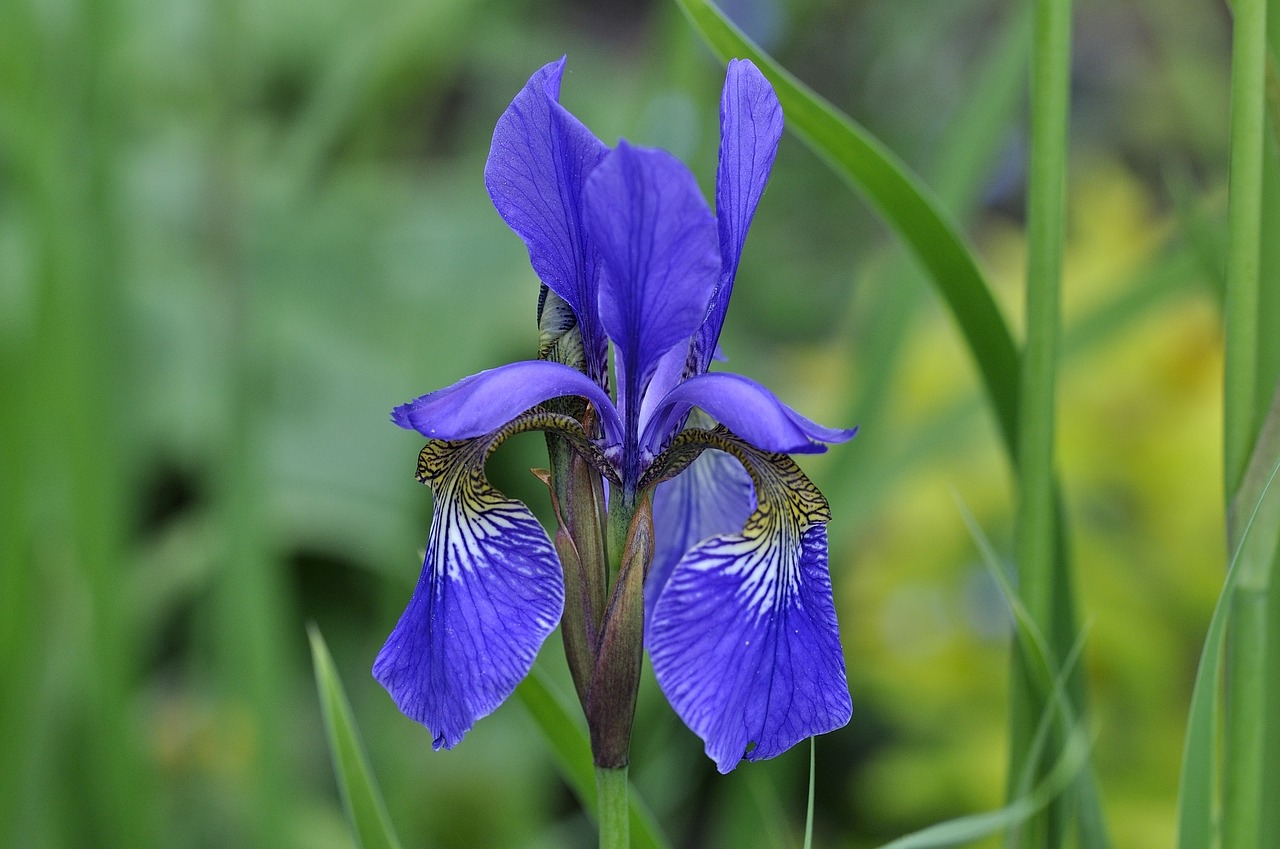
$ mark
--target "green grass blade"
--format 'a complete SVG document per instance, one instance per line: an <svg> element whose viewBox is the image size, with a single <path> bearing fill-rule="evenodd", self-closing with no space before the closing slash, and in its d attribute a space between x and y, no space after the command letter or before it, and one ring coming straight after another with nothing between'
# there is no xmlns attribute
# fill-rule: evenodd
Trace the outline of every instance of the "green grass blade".
<svg viewBox="0 0 1280 849"><path fill-rule="evenodd" d="M575 712L536 665L533 670L517 688L515 694L544 735L559 769L584 810L594 817L597 809L596 777L587 732L575 718ZM638 849L666 849L670 846L652 813L632 786L628 795L630 818L631 842Z"/></svg>
<svg viewBox="0 0 1280 849"><path fill-rule="evenodd" d="M1266 62L1266 0L1235 0L1232 57L1230 160L1228 218L1229 226L1225 307L1224 454L1225 492L1229 500L1238 488L1261 417L1257 408L1256 384L1261 226L1264 177L1265 74Z"/></svg>
<svg viewBox="0 0 1280 849"><path fill-rule="evenodd" d="M1077 731L1068 738L1063 753L1031 794L1017 799L997 810L958 818L931 826L883 845L880 849L940 849L968 844L1017 827L1063 792L1087 764L1089 756L1089 748L1082 732Z"/></svg>
<svg viewBox="0 0 1280 849"><path fill-rule="evenodd" d="M1214 775L1216 766L1215 749L1218 731L1218 684L1221 674L1223 649L1229 610L1242 572L1242 553L1259 519L1275 521L1280 514L1280 498L1272 497L1267 510L1263 510L1280 470L1280 450L1272 446L1274 460L1263 478L1251 468L1246 480L1251 490L1255 481L1261 481L1240 532L1221 592L1212 615L1200 659L1192 695L1185 742L1178 802L1178 849L1210 849L1216 844ZM1275 407L1268 425L1275 425L1280 416ZM1268 441L1260 440L1260 447Z"/></svg>
<svg viewBox="0 0 1280 849"><path fill-rule="evenodd" d="M1016 429L1018 402L1018 355L1009 330L970 247L942 205L913 172L871 134L795 78L749 40L707 0L676 0L692 25L721 60L736 57L750 58L773 84L783 108L788 127L858 191L862 193L909 247L947 303L977 363L1002 433L1012 452L1017 440Z"/></svg>
<svg viewBox="0 0 1280 849"><path fill-rule="evenodd" d="M1040 701L1045 706L1027 745L1027 754L1018 772L1011 777L1011 800L1024 799L1030 795L1035 772L1032 766L1042 760L1053 719L1060 739L1065 740L1078 731L1079 723L1076 712L1068 695L1068 684L1077 667L1084 643L1082 634L1078 635L1067 653L1060 670L1045 635L1031 614L989 540L958 494L954 497L964 521L988 571L999 587L1014 617L1016 646ZM1077 825L1081 845L1094 849L1109 847L1110 841L1097 792L1096 780L1091 769L1085 768L1078 771L1074 789L1078 806Z"/></svg>
<svg viewBox="0 0 1280 849"><path fill-rule="evenodd" d="M1032 619L1050 632L1061 615L1059 589L1065 585L1066 560L1056 556L1054 464L1056 381L1060 326L1060 296L1066 215L1066 166L1071 20L1071 0L1038 0L1034 5L1027 210L1026 338L1021 363L1021 403L1018 420L1018 500L1015 534L1020 591ZM1014 662L1011 684L1009 794L1014 798L1019 774L1030 765L1032 723L1045 707L1024 663ZM1066 810L1054 804L1043 818L1035 818L1018 843L1025 847L1061 846Z"/></svg>
<svg viewBox="0 0 1280 849"><path fill-rule="evenodd" d="M338 785L357 845L363 849L399 849L400 843L395 834L353 718L350 706L323 637L316 626L308 627L317 687Z"/></svg>
<svg viewBox="0 0 1280 849"><path fill-rule="evenodd" d="M1262 418L1263 398L1259 398L1259 320L1266 143L1267 0L1237 0L1233 5L1228 243L1225 301L1224 436L1224 484L1228 506L1241 486ZM1226 623L1225 696L1222 802L1222 844L1225 849L1241 849L1261 845L1263 816L1263 758L1267 737L1266 707L1268 600L1274 546L1256 540L1245 545L1243 539L1232 557L1237 570Z"/></svg>

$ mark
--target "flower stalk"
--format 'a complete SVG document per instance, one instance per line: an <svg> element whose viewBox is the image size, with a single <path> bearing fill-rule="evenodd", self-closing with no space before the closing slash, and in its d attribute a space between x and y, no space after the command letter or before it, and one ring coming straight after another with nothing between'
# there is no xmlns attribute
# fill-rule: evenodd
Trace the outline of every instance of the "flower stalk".
<svg viewBox="0 0 1280 849"><path fill-rule="evenodd" d="M629 849L628 767L610 768L597 766L596 771L600 849Z"/></svg>

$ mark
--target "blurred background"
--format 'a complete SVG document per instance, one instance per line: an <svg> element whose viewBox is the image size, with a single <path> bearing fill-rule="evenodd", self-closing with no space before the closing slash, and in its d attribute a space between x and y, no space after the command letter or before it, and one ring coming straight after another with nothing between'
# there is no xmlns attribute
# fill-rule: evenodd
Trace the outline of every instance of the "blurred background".
<svg viewBox="0 0 1280 849"><path fill-rule="evenodd" d="M603 139L664 146L686 160L712 192L721 71L671 3L573 0L12 0L0 9L0 845L15 847L350 847L316 699L304 625L314 621L328 640L405 847L588 847L595 838L533 721L514 700L480 723L456 751L432 753L430 734L401 716L368 671L417 579L430 513L429 491L412 480L420 438L389 423L390 407L476 371L534 354L537 283L522 245L492 210L481 176L495 119L536 67L568 53L562 101ZM1189 0L1081 0L1076 13L1066 307L1059 444L1096 724L1096 767L1116 846L1172 846L1177 774L1194 665L1224 569L1220 456L1220 264L1227 134L1227 7ZM1011 474L965 349L931 289L868 207L799 142L787 135L747 244L722 344L732 364L823 424L862 426L855 442L800 462L833 502L831 566L856 711L851 725L818 740L816 846L868 847L944 818L999 806L1004 788L1009 616L962 516L965 505L1001 553L1010 551ZM787 67L880 137L935 188L973 239L1016 329L1021 309L1025 43L1020 7L996 0L733 0L725 10ZM648 677L638 711L631 775L676 847L799 846L807 787L808 747L720 778ZM545 463L540 436L512 439L489 465L494 484L547 518L545 491L526 470ZM538 663L570 691L557 635Z"/></svg>

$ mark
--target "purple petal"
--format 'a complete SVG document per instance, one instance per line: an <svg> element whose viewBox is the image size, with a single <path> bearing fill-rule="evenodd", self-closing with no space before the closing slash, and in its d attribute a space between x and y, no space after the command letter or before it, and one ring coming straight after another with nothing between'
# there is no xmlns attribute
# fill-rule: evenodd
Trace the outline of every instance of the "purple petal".
<svg viewBox="0 0 1280 849"><path fill-rule="evenodd" d="M703 540L715 535L733 533L741 529L755 506L755 494L751 479L740 462L729 454L716 450L705 450L688 468L673 479L658 485L654 493L653 510L656 548L645 587L646 622L650 620L656 603L673 569L687 551Z"/></svg>
<svg viewBox="0 0 1280 849"><path fill-rule="evenodd" d="M477 720L493 711L527 674L543 641L557 625L563 608L564 593L558 557L542 526L523 504L505 498L474 473L493 443L483 438L464 442L432 442L423 453L436 468L431 480L435 496L432 525L422 573L408 606L374 663L373 673L405 715L427 726L434 733L434 748L453 748Z"/></svg>
<svg viewBox="0 0 1280 849"><path fill-rule="evenodd" d="M749 227L770 175L783 129L783 114L776 94L761 72L748 60L732 60L728 67L720 107L721 137L716 185L716 212L722 265L719 281L712 298L710 312L695 341L701 372L709 366L726 314L736 272Z"/></svg>
<svg viewBox="0 0 1280 849"><path fill-rule="evenodd" d="M847 724L852 712L828 572L825 523L814 523L797 538L777 527L765 533L716 536L698 545L679 562L659 600L652 619L648 646L658 683L680 718L705 741L706 752L722 773L730 771L744 757L753 761L776 756L807 737L833 730Z"/></svg>
<svg viewBox="0 0 1280 849"><path fill-rule="evenodd" d="M606 331L615 344L620 365L619 405L625 419L637 422L639 398L662 355L681 342L686 342L704 319L720 265L714 220L690 171L667 152L632 147L624 141L589 176L585 191L588 232L604 260L605 276L600 289L600 317Z"/></svg>
<svg viewBox="0 0 1280 849"><path fill-rule="evenodd" d="M762 450L780 453L819 453L826 450L822 443L838 443L852 438L857 429L833 429L816 424L785 405L764 386L743 376L730 373L707 373L690 378L675 388L658 405L642 440L645 445L658 445L679 422L691 405L699 407L738 436Z"/></svg>
<svg viewBox="0 0 1280 849"><path fill-rule="evenodd" d="M395 408L392 412L392 420L401 427L414 430L431 439L455 440L472 438L491 432L526 410L551 398L570 395L583 396L593 403L605 429L606 439L614 444L622 439L615 410L608 396L594 381L575 369L549 361L521 361L481 372Z"/></svg>
<svg viewBox="0 0 1280 849"><path fill-rule="evenodd" d="M606 340L597 315L599 259L584 234L582 200L584 182L609 149L557 101L565 62L563 57L536 72L498 120L485 170L485 182L495 207L509 226L525 241L534 270L544 283L571 305L579 320L593 378L604 377Z"/></svg>

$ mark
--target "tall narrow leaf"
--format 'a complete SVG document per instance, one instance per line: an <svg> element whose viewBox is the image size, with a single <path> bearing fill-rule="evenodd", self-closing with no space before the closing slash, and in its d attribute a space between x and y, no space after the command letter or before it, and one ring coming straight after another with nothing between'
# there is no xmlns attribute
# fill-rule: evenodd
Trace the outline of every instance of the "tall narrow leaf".
<svg viewBox="0 0 1280 849"><path fill-rule="evenodd" d="M948 305L978 365L1002 433L1012 453L1017 440L1018 358L1013 339L971 248L943 206L912 171L871 134L795 78L749 40L707 0L675 0L698 32L721 61L736 57L752 59L772 83L783 107L788 127L858 191L862 193L906 243Z"/></svg>
<svg viewBox="0 0 1280 849"><path fill-rule="evenodd" d="M1214 771L1219 716L1218 685L1220 679L1228 613L1237 588L1241 570L1241 552L1250 539L1255 525L1261 515L1263 521L1280 519L1280 497L1270 496L1280 467L1280 450L1265 477L1250 475L1246 481L1261 481L1256 497L1246 511L1244 504L1238 505L1244 519L1221 593L1215 606L1201 654L1191 700L1184 750L1178 804L1178 849L1209 849L1216 845ZM1280 421L1279 413L1273 417Z"/></svg>
<svg viewBox="0 0 1280 849"><path fill-rule="evenodd" d="M382 797L371 769L352 715L352 711L322 635L316 626L310 624L308 628L317 685L337 781L357 846L363 849L399 849L400 844L393 830Z"/></svg>

